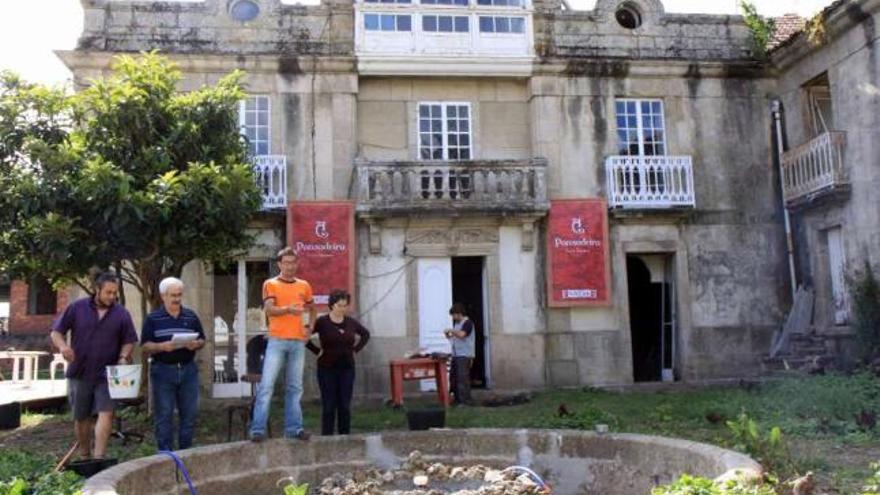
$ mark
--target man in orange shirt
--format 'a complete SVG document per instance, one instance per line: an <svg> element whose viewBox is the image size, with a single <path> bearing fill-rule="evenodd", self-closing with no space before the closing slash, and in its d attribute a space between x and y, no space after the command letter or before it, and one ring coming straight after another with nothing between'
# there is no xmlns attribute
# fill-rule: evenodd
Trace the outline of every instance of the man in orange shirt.
<svg viewBox="0 0 880 495"><path fill-rule="evenodd" d="M269 322L269 335L260 383L258 387L250 433L251 440L257 442L264 440L275 381L286 361L285 408L284 437L308 440L310 435L304 430L301 405L305 344L309 338L316 315L311 286L307 281L295 277L298 264L298 256L292 248L284 247L276 258L281 275L265 281L263 287L263 298L264 310ZM307 310L309 314L308 325L304 325L302 315Z"/></svg>

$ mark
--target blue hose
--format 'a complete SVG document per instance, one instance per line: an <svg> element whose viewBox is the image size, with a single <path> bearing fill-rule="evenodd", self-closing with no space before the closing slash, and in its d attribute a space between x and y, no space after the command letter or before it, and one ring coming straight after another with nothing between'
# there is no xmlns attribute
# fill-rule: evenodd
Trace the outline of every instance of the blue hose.
<svg viewBox="0 0 880 495"><path fill-rule="evenodd" d="M175 463L177 468L182 472L187 483L191 495L196 495L196 491L194 487L188 471L180 457L172 451L161 450L157 453L166 455L172 458Z"/></svg>

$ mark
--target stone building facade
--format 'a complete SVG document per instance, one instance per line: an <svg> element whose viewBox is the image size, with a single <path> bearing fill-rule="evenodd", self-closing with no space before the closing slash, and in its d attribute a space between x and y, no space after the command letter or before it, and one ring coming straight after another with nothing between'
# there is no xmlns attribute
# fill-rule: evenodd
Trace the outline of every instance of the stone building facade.
<svg viewBox="0 0 880 495"><path fill-rule="evenodd" d="M796 36L762 62L751 53L750 33L739 16L667 14L659 0L598 1L593 11L573 11L553 0L468 0L326 1L316 6L285 5L278 0L206 0L196 3L84 0L85 26L77 50L60 53L79 85L108 72L113 55L159 48L178 63L186 76L181 91L211 82L233 69L245 69L249 97L242 107L242 123L256 155L255 164L266 178L267 207L253 226L258 246L230 270L206 270L198 263L185 268L189 304L214 325L202 365L216 397L250 393L234 367L248 337L261 331L259 284L276 270L270 256L285 240L285 206L289 201L348 200L355 202L357 251L355 298L373 338L358 360L358 394L379 396L388 393L388 361L424 344L425 331L442 323L452 299L466 302L480 332L474 381L500 391L558 386L613 386L642 381L715 379L756 375L791 302L783 214L774 142L773 101L783 100L789 144L801 144L811 137L795 112L805 80L827 71L834 96L834 124L848 131L846 163L853 167L847 199L797 211L799 234L808 238L800 268L819 286L822 233L832 225L845 225L846 258L878 257L878 210L870 191L877 182L874 113L878 76L873 54L876 4L873 0L848 0L829 14L828 43L817 48ZM553 199L604 198L608 204L612 304L605 307L549 308L546 293L546 215Z"/></svg>

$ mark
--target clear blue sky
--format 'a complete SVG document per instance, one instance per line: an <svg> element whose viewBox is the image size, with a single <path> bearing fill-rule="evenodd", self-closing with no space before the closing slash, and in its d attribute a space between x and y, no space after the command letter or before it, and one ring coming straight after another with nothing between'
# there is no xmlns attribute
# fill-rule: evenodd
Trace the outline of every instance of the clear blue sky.
<svg viewBox="0 0 880 495"><path fill-rule="evenodd" d="M0 0L3 9L0 24L0 69L10 69L20 73L28 80L52 84L62 83L69 79L70 73L53 53L54 49L72 49L82 28L82 8L79 0ZM831 2L831 0L753 0L761 15L776 16L792 12L809 17ZM739 0L664 0L666 12L693 13L714 13L733 14L738 13ZM572 7L578 9L592 9L596 0L570 0ZM299 3L294 0L282 0L283 3ZM301 3L317 2L313 0Z"/></svg>

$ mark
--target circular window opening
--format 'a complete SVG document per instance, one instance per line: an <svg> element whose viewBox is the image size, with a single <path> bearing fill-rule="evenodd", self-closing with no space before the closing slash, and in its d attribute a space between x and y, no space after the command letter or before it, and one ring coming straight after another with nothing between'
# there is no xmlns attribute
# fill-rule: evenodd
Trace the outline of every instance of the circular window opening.
<svg viewBox="0 0 880 495"><path fill-rule="evenodd" d="M233 3L230 9L230 12L233 18L238 21L245 22L255 19L259 14L260 10L258 4L250 0L240 0Z"/></svg>
<svg viewBox="0 0 880 495"><path fill-rule="evenodd" d="M615 17L618 23L623 27L627 29L636 29L641 25L642 21L641 15L635 6L625 4L619 7L615 14Z"/></svg>

